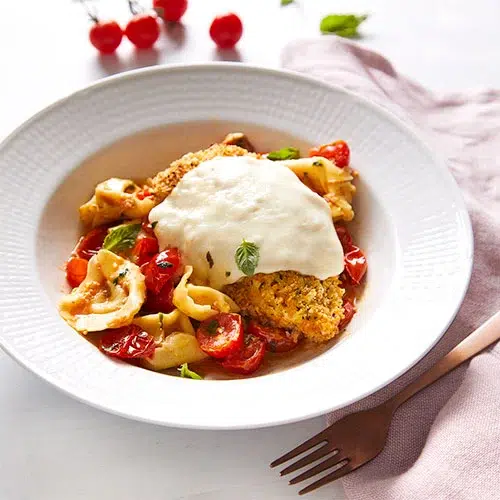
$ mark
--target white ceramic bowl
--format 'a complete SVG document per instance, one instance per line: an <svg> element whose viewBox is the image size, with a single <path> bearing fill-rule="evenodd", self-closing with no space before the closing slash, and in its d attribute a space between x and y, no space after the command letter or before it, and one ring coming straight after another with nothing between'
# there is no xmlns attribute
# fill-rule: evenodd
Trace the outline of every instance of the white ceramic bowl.
<svg viewBox="0 0 500 500"><path fill-rule="evenodd" d="M181 427L220 429L268 426L316 416L363 398L401 375L434 346L455 315L468 285L472 260L472 236L468 215L456 184L444 166L436 160L419 138L395 117L375 105L344 90L295 74L234 64L215 64L154 68L127 73L98 82L54 104L17 129L0 147L0 334L1 346L17 361L53 385L84 402L113 413L150 422ZM343 137L351 145L353 166L359 171L355 232L369 259L368 285L349 334L324 354L293 368L264 376L240 380L200 382L153 373L106 357L69 327L59 316L55 305L65 279L61 268L79 233L77 207L89 197L96 183L112 175L144 177L154 173L185 152L201 148L233 130L246 131L262 151L292 144L304 148ZM133 135L159 126L164 128Z"/></svg>

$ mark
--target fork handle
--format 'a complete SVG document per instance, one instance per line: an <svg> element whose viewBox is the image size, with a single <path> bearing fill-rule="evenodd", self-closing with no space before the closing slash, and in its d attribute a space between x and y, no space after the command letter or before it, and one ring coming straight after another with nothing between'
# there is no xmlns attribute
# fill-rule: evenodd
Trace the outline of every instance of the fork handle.
<svg viewBox="0 0 500 500"><path fill-rule="evenodd" d="M481 351L495 342L500 339L500 311L499 311L467 337L453 349L429 369L408 385L400 392L384 403L394 411L404 402L421 390L451 371L464 362L468 360Z"/></svg>

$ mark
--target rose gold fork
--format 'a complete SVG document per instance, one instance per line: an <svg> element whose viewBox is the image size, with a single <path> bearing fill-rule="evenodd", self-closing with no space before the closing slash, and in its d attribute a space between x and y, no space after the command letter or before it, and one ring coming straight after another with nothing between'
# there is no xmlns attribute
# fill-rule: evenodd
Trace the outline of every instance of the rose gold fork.
<svg viewBox="0 0 500 500"><path fill-rule="evenodd" d="M434 382L496 341L500 339L500 312L497 313L477 329L428 370L390 399L374 408L347 415L310 439L271 463L271 468L280 465L307 451L315 450L280 471L282 476L307 466L320 459L324 460L290 480L290 484L295 484L335 467L335 470L301 490L299 494L305 494L344 476L362 466L377 456L384 448L393 414L399 406L421 390Z"/></svg>

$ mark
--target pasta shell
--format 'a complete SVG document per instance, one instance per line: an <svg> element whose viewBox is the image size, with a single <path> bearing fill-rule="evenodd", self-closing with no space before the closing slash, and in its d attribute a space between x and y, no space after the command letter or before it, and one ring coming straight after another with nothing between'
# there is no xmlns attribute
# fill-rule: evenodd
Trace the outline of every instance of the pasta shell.
<svg viewBox="0 0 500 500"><path fill-rule="evenodd" d="M69 294L63 297L59 304L59 310L62 317L76 330L83 333L121 327L130 324L144 302L146 294L144 278L138 266L105 249L101 249L97 254L90 259L86 279Z"/></svg>

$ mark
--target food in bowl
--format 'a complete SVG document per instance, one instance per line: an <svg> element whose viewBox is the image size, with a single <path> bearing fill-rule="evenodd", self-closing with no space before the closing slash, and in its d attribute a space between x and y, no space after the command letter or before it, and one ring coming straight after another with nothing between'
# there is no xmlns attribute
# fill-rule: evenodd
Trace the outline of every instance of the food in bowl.
<svg viewBox="0 0 500 500"><path fill-rule="evenodd" d="M145 182L114 178L105 180L96 186L94 196L78 210L87 231L80 239L66 264L66 278L72 289L59 303L60 314L75 330L93 341L104 354L156 371L178 368L181 377L201 378L212 364L232 374L247 375L257 372L265 357L271 363L308 344L322 344L339 335L353 317L367 267L365 255L353 242L346 225L354 216L352 205L357 174L351 167L349 146L342 140L311 149L308 157L302 157L297 149L290 147L267 153L257 152L243 133L231 133L221 142L199 151L188 153Z"/></svg>

